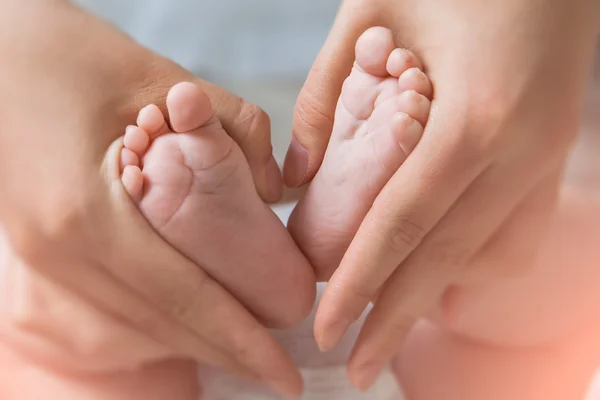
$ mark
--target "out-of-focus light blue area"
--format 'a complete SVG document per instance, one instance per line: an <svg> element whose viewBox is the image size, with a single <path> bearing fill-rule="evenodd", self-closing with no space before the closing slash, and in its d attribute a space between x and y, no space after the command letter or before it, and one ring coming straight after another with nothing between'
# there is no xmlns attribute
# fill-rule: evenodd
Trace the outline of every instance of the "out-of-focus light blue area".
<svg viewBox="0 0 600 400"><path fill-rule="evenodd" d="M76 0L82 6L115 23L141 43L176 61L197 74L209 79L219 81L234 76L239 80L256 79L295 80L305 76L325 39L336 13L340 0L122 0Z"/></svg>

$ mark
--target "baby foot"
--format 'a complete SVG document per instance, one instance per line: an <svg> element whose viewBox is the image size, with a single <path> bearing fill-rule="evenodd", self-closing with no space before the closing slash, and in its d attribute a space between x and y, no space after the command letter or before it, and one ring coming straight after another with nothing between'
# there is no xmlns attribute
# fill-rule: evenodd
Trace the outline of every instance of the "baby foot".
<svg viewBox="0 0 600 400"><path fill-rule="evenodd" d="M311 311L315 294L315 280L311 267L277 217L261 200L255 189L249 166L240 148L226 133L212 111L210 102L205 93L191 83L180 83L171 89L166 100L171 130L158 106L150 105L140 111L136 126L128 127L121 156L123 185L152 226L172 245L196 263L225 287L263 321L275 326L287 326L299 322Z"/></svg>
<svg viewBox="0 0 600 400"><path fill-rule="evenodd" d="M328 280L338 266L351 241L378 194L419 142L429 115L432 86L427 76L422 72L419 60L409 51L395 47L391 32L385 28L378 27L369 29L359 39L356 45L356 62L350 75L345 81L336 111L334 127L322 165L291 217L288 225L294 239L315 268L318 280Z"/></svg>

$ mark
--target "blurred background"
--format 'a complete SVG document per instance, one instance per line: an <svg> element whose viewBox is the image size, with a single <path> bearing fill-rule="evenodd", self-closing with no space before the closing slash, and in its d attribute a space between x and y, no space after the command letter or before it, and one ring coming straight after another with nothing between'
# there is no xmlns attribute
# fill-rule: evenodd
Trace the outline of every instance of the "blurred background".
<svg viewBox="0 0 600 400"><path fill-rule="evenodd" d="M262 0L77 0L82 6L111 21L144 45L176 61L199 76L220 85L260 106L271 116L274 150L278 162L283 161L291 133L292 112L296 97L309 69L326 37L335 16L340 0L310 0L298 1ZM581 183L600 194L600 133L600 68L596 67L584 112L581 138L575 149L566 179ZM589 400L600 400L600 380L598 380L589 396ZM284 220L291 205L276 210Z"/></svg>

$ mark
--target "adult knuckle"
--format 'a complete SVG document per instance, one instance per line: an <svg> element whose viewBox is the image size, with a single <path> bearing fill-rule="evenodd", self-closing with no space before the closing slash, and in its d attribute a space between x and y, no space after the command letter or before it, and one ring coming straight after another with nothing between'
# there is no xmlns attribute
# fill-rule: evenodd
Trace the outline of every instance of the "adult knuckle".
<svg viewBox="0 0 600 400"><path fill-rule="evenodd" d="M368 303L372 301L377 289L379 289L370 286L364 282L354 282L348 285L348 291L352 298L364 303Z"/></svg>
<svg viewBox="0 0 600 400"><path fill-rule="evenodd" d="M450 161L461 166L461 168L470 168L477 167L481 168L489 164L494 158L498 150L498 142L500 138L499 130L490 124L481 128L477 122L469 121L464 123L454 136L451 143L452 152L449 156L456 157L456 154L460 154L460 158L455 158Z"/></svg>
<svg viewBox="0 0 600 400"><path fill-rule="evenodd" d="M152 312L147 310L139 311L139 310L133 314L130 314L124 317L124 318L135 330L144 334L150 337L154 337L155 335L160 334L161 326L165 321L161 321L162 316L157 317L157 313ZM176 329L180 329L182 327L178 326ZM176 323L179 321L175 321Z"/></svg>
<svg viewBox="0 0 600 400"><path fill-rule="evenodd" d="M333 118L328 111L329 107L321 101L319 100L319 96L315 96L310 91L306 90L301 93L301 94L294 110L294 125L302 131L311 134L330 131L333 125Z"/></svg>
<svg viewBox="0 0 600 400"><path fill-rule="evenodd" d="M409 218L405 216L400 216L390 219L390 225L384 237L384 245L387 249L389 251L395 254L403 254L409 252L420 244L424 238L427 232L425 228L420 224L416 222L413 218Z"/></svg>
<svg viewBox="0 0 600 400"><path fill-rule="evenodd" d="M486 130L479 130L469 127L463 131L460 135L457 135L459 143L458 146L464 161L470 165L479 165L490 160L494 153L496 148L494 141L497 133Z"/></svg>
<svg viewBox="0 0 600 400"><path fill-rule="evenodd" d="M255 350L263 345L266 331L261 325L254 325L251 327L247 327L242 331L240 330L237 334L234 332L231 337L231 343L230 350L237 360L246 365L253 364L253 361L258 352Z"/></svg>
<svg viewBox="0 0 600 400"><path fill-rule="evenodd" d="M445 133L446 141L451 149L452 156L460 154L460 159L466 166L480 165L489 161L498 150L501 143L505 138L504 127L509 110L506 103L480 96L475 102L472 98L461 98L462 105L453 110L452 115L447 116ZM482 104L489 104L483 107Z"/></svg>
<svg viewBox="0 0 600 400"><path fill-rule="evenodd" d="M62 258L78 250L80 246L93 234L92 223L94 217L90 218L91 205L93 201L84 195L74 194L70 196L73 192L69 191L60 196L58 200L46 202L41 208L33 211L32 215L26 216L14 228L9 231L9 240L11 248L21 259L33 268L42 269L50 268L59 265L55 262L57 254Z"/></svg>
<svg viewBox="0 0 600 400"><path fill-rule="evenodd" d="M257 143L270 142L270 118L267 113L258 106L242 99L240 99L241 103L239 112L235 120L235 125L242 127L238 139L243 143L252 142Z"/></svg>
<svg viewBox="0 0 600 400"><path fill-rule="evenodd" d="M193 278L193 286L184 291L175 292L171 290L166 290L164 294L160 296L159 300L160 308L172 317L179 321L187 321L194 318L198 310L212 305L207 303L207 298L202 295L204 291L204 287L211 282L209 277L204 274L196 274Z"/></svg>

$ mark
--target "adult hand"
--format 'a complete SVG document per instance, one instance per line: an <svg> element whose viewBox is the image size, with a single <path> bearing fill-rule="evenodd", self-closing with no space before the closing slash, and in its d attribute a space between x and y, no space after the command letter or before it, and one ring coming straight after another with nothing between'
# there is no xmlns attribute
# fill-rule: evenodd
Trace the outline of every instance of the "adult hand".
<svg viewBox="0 0 600 400"><path fill-rule="evenodd" d="M145 49L101 21L60 0L4 1L0 27L0 47L5 58L0 76L3 97L0 127L0 217L14 255L10 260L31 270L24 283L40 290L41 301L33 295L14 302L1 326L16 330L31 339L19 345L41 357L76 369L111 350L127 353L131 344L149 349L132 363L168 355L188 358L223 367L268 384L284 393L299 393L302 380L288 357L267 331L235 299L157 235L128 198L119 180L119 138L142 106L153 102L164 108L164 97L173 83L195 79L189 72ZM258 190L266 200L276 200L281 195L281 182L269 141L269 119L259 108L202 81L195 80L209 94L217 114L228 131L244 149L253 170ZM124 342L112 335L91 329L106 322L128 338ZM81 322L69 319L70 311L94 310L90 320ZM67 299L49 304L44 299Z"/></svg>
<svg viewBox="0 0 600 400"><path fill-rule="evenodd" d="M377 294L377 302L363 329L350 360L350 377L357 387L366 388L373 382L382 365L392 357L416 319L433 306L450 283L460 276L471 259L500 232L519 210L522 204L559 171L577 131L580 105L593 55L599 11L597 2L589 0L500 0L483 2L472 0L446 1L346 0L299 97L295 112L294 137L285 165L284 177L288 185L297 186L309 181L319 167L332 125L335 106L343 81L350 71L354 59L353 48L359 35L370 26L385 26L393 30L398 46L408 48L419 56L434 86L431 114L420 143L378 196L330 283L320 305L315 324L315 335L322 348L331 348Z"/></svg>

